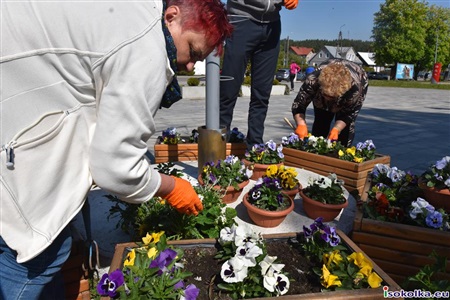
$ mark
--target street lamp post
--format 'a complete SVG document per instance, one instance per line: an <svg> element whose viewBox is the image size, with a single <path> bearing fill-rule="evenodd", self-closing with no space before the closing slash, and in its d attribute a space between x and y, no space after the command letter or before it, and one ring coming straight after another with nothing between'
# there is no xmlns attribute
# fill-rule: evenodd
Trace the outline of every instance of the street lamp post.
<svg viewBox="0 0 450 300"><path fill-rule="evenodd" d="M287 67L288 63L289 45L289 36L287 36L286 45L285 53L284 58L284 67Z"/></svg>
<svg viewBox="0 0 450 300"><path fill-rule="evenodd" d="M438 27L436 27L436 40L435 51L435 55L434 62L436 65L437 60L438 44Z"/></svg>

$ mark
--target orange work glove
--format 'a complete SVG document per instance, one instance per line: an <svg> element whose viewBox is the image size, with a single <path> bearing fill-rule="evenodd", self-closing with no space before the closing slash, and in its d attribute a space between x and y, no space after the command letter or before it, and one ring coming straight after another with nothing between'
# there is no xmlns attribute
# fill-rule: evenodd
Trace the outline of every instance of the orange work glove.
<svg viewBox="0 0 450 300"><path fill-rule="evenodd" d="M333 127L329 134L328 139L329 140L334 141L332 140L337 140L338 138L339 133L340 133L338 129L334 127Z"/></svg>
<svg viewBox="0 0 450 300"><path fill-rule="evenodd" d="M199 211L203 210L203 206L197 194L190 183L183 179L177 177L173 177L175 180L175 185L173 189L167 196L163 197L171 206L181 213L186 214L192 214L197 215Z"/></svg>
<svg viewBox="0 0 450 300"><path fill-rule="evenodd" d="M287 9L291 10L296 8L298 4L298 0L284 0L284 5Z"/></svg>
<svg viewBox="0 0 450 300"><path fill-rule="evenodd" d="M305 125L298 125L296 129L295 130L295 134L297 134L298 135L300 139L304 139L308 134L308 131L306 123Z"/></svg>

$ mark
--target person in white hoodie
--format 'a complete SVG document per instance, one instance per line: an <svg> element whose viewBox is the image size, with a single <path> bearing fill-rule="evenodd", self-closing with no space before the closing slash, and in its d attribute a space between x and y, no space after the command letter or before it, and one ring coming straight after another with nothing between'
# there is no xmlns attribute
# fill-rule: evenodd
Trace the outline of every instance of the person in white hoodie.
<svg viewBox="0 0 450 300"><path fill-rule="evenodd" d="M232 27L228 21L224 5L218 0L157 0L153 1L9 1L2 3L0 70L1 74L0 131L1 152L0 169L0 299L41 299L63 299L62 294L50 294L51 290L43 292L44 287L54 282L70 252L71 240L67 225L81 209L93 183L129 203L142 203L160 195L181 213L196 214L202 209L201 201L188 181L157 173L146 156L148 139L155 131L154 115L161 107L168 107L181 98L180 89L174 76L177 70L192 70L195 62L205 59L214 49L220 56L224 39L232 33Z"/></svg>

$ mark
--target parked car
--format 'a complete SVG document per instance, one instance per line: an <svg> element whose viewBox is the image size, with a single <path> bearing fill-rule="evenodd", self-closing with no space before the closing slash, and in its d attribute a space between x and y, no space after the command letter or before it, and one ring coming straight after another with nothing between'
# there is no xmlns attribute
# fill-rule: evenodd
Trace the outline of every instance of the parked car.
<svg viewBox="0 0 450 300"><path fill-rule="evenodd" d="M389 76L386 74L385 74L378 72L368 72L368 79L375 80L389 80Z"/></svg>
<svg viewBox="0 0 450 300"><path fill-rule="evenodd" d="M280 82L284 80L286 81L290 81L289 77L290 73L289 69L278 69L275 75L275 78Z"/></svg>
<svg viewBox="0 0 450 300"><path fill-rule="evenodd" d="M300 70L297 74L296 80L299 81L304 81L306 77L306 76L305 72L301 71Z"/></svg>

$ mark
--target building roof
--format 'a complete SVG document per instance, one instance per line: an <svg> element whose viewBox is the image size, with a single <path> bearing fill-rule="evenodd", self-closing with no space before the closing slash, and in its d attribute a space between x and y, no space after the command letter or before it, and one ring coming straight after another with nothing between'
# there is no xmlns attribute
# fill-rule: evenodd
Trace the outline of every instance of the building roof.
<svg viewBox="0 0 450 300"><path fill-rule="evenodd" d="M371 66L376 66L375 57L375 53L371 52L359 52L356 54L358 54L360 58L366 65Z"/></svg>
<svg viewBox="0 0 450 300"><path fill-rule="evenodd" d="M302 56L306 56L312 52L313 52L313 48L302 47L294 46L290 46L290 49L297 55Z"/></svg>

